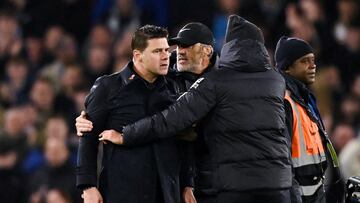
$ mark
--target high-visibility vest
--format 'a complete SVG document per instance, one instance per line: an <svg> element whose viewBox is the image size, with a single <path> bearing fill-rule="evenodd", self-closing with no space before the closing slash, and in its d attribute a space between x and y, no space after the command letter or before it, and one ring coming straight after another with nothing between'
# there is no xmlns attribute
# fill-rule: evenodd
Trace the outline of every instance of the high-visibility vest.
<svg viewBox="0 0 360 203"><path fill-rule="evenodd" d="M290 92L286 91L285 99L291 104L293 117L292 130L292 161L294 169L304 166L318 164L320 165L322 162L326 162L326 158L319 130L317 123L312 120L308 114L307 110L302 106L293 100L290 96ZM315 185L305 186L300 185L301 195L304 196L309 196L313 195L322 184L322 181L319 180Z"/></svg>

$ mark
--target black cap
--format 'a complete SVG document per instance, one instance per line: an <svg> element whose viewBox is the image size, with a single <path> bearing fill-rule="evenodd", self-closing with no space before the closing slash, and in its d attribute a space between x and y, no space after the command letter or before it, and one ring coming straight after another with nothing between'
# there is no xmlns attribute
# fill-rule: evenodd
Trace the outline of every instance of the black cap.
<svg viewBox="0 0 360 203"><path fill-rule="evenodd" d="M214 38L212 33L210 29L205 25L201 23L197 22L193 22L187 24L178 32L177 37L169 39L169 45L182 45L186 47L189 46L193 45L197 43L205 44L209 45L214 46Z"/></svg>
<svg viewBox="0 0 360 203"><path fill-rule="evenodd" d="M281 70L285 70L290 66L298 59L310 53L314 53L312 48L306 41L296 38L291 38L286 36L282 36L279 40L276 47L275 54L275 60L277 68Z"/></svg>
<svg viewBox="0 0 360 203"><path fill-rule="evenodd" d="M226 29L225 41L226 43L230 41L235 39L244 40L250 39L260 41L258 42L264 43L264 38L261 29L252 23L237 15L232 15L228 17L227 31Z"/></svg>

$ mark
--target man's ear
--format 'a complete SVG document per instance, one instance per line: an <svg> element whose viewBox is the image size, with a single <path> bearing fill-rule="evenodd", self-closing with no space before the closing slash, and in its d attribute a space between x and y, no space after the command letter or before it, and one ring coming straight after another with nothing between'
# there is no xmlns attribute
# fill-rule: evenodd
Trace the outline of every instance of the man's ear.
<svg viewBox="0 0 360 203"><path fill-rule="evenodd" d="M205 46L203 46L203 48L205 55L210 56L212 55L213 49L211 46L207 45Z"/></svg>
<svg viewBox="0 0 360 203"><path fill-rule="evenodd" d="M137 49L133 50L133 55L134 61L138 62L142 62L142 52L139 50L135 50Z"/></svg>

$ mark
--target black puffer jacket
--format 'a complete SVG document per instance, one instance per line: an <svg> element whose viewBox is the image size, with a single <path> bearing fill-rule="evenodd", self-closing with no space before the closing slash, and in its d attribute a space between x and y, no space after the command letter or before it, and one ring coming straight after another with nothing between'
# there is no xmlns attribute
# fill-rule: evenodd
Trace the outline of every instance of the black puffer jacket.
<svg viewBox="0 0 360 203"><path fill-rule="evenodd" d="M268 56L262 40L253 39L252 35L245 39L243 33L256 32L262 36L261 31L254 25L235 15L229 22L227 36L231 35L231 41L225 44L220 58L218 70L209 72L195 82L189 91L185 94L174 104L167 109L149 118L142 119L134 124L126 126L123 130L125 145L135 145L161 138L169 137L201 120L205 138L204 143L209 150L210 166L211 170L206 179L208 185L214 192L229 191L242 191L260 189L282 189L291 187L291 168L289 146L284 132L285 126L284 98L285 90L285 82L281 75L275 70L270 67Z"/></svg>

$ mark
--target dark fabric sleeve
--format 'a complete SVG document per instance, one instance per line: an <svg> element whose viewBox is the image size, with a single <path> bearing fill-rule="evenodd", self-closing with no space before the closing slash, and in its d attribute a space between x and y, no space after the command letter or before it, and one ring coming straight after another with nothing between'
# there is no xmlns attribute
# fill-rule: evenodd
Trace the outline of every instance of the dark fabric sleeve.
<svg viewBox="0 0 360 203"><path fill-rule="evenodd" d="M290 148L291 146L293 131L293 125L292 127L293 122L293 118L292 109L291 105L289 101L285 99L284 103L285 107L286 119L286 130L288 135L288 139L290 142Z"/></svg>
<svg viewBox="0 0 360 203"><path fill-rule="evenodd" d="M193 142L191 142L180 140L179 142L181 166L180 175L180 184L181 190L182 192L185 187L194 187L195 168L194 157L194 151L193 146L194 148Z"/></svg>
<svg viewBox="0 0 360 203"><path fill-rule="evenodd" d="M103 78L98 78L92 88L85 102L87 117L93 124L93 129L90 133L85 133L79 140L78 153L77 158L76 177L77 187L82 190L84 187L97 186L97 162L98 146L99 142L98 139L98 135L105 129L107 113L107 103L106 99L107 97L108 89Z"/></svg>
<svg viewBox="0 0 360 203"><path fill-rule="evenodd" d="M290 193L291 203L302 203L301 193L300 190L300 186L296 179L295 180L295 176L293 171L292 183L292 187L290 189Z"/></svg>
<svg viewBox="0 0 360 203"><path fill-rule="evenodd" d="M184 93L176 102L165 110L150 117L145 118L132 124L125 126L123 130L124 145L132 146L142 144L153 141L157 139L170 137L192 125L205 116L216 104L216 89L214 83L208 78L201 78L195 82L188 92Z"/></svg>

